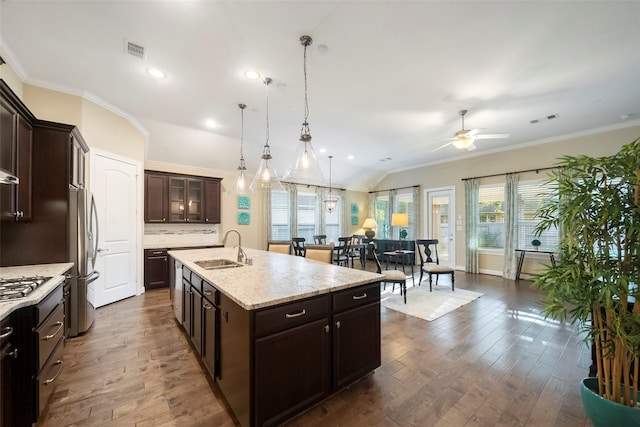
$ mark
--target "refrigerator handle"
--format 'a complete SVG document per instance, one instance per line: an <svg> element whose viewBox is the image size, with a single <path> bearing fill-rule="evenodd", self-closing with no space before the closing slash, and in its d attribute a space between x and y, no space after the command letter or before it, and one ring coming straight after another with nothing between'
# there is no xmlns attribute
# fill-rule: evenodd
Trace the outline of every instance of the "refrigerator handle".
<svg viewBox="0 0 640 427"><path fill-rule="evenodd" d="M92 257L92 270L95 269L95 264L98 252L99 236L99 225L97 212L97 208L95 203L95 199L92 194L91 199L91 207L90 220L90 224L93 224L93 218L95 214L95 222L96 226L94 244Z"/></svg>
<svg viewBox="0 0 640 427"><path fill-rule="evenodd" d="M88 284L98 279L100 276L99 272L95 271L93 271L86 279L86 283Z"/></svg>

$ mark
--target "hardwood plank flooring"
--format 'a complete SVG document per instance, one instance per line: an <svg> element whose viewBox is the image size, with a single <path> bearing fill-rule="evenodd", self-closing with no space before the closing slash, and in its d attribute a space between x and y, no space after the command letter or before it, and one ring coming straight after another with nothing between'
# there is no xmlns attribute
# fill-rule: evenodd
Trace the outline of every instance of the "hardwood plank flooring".
<svg viewBox="0 0 640 427"><path fill-rule="evenodd" d="M440 426L445 427L472 426L592 426L585 416L579 396L579 380L588 374L590 352L571 325L543 319L538 303L542 296L525 281L515 282L497 277L456 272L456 287L484 293L482 297L434 321L429 322L382 307L382 366L373 373L287 423L288 427L333 426ZM187 339L175 323L167 289L160 289L97 309L95 325L86 335L69 340L65 348L65 364L47 411L37 425L43 427L79 426L234 426L234 421L216 387L208 380ZM447 283L443 276L441 286Z"/></svg>

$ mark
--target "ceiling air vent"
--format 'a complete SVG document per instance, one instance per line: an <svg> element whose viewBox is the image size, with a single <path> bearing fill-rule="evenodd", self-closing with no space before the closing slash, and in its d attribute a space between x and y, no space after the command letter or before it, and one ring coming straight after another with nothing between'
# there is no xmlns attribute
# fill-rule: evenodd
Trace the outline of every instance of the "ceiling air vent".
<svg viewBox="0 0 640 427"><path fill-rule="evenodd" d="M145 59L146 55L146 48L140 45L129 41L125 41L126 43L126 53L138 58Z"/></svg>
<svg viewBox="0 0 640 427"><path fill-rule="evenodd" d="M557 114L552 114L541 118L530 120L530 124L536 124L541 122L550 120L558 118L560 116Z"/></svg>

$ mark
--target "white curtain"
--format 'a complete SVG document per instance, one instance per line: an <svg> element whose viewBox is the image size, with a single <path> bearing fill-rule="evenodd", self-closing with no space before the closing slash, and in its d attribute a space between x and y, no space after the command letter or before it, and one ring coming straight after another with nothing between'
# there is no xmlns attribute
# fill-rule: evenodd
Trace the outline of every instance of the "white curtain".
<svg viewBox="0 0 640 427"><path fill-rule="evenodd" d="M294 184L289 184L288 188L290 199L290 217L289 221L290 229L290 237L297 237L297 229L298 225L297 220L297 208L298 204L297 199L297 186Z"/></svg>
<svg viewBox="0 0 640 427"><path fill-rule="evenodd" d="M504 200L505 223L505 237L503 263L503 277L508 279L515 280L516 276L516 265L515 246L516 234L517 212L518 188L518 176L515 174L507 174L506 177Z"/></svg>
<svg viewBox="0 0 640 427"><path fill-rule="evenodd" d="M325 209L325 205L324 201L327 196L327 190L323 187L316 187L317 204L316 213L316 223L315 234L326 234L326 224Z"/></svg>
<svg viewBox="0 0 640 427"><path fill-rule="evenodd" d="M412 226L409 230L409 234L408 238L414 240L419 236L420 206L420 187L414 187L412 191L413 199L413 209L412 216L409 221Z"/></svg>
<svg viewBox="0 0 640 427"><path fill-rule="evenodd" d="M465 232L466 248L465 252L466 256L465 271L468 273L473 273L477 274L479 272L478 261L478 228L479 206L479 180L475 178L465 180Z"/></svg>
<svg viewBox="0 0 640 427"><path fill-rule="evenodd" d="M272 225L271 194L271 189L267 188L263 193L263 201L265 208L265 213L263 217L263 227L266 232L266 242L269 242L272 238L272 228L271 223Z"/></svg>
<svg viewBox="0 0 640 427"><path fill-rule="evenodd" d="M396 210L395 202L397 191L392 189L388 193L388 211L386 220L385 225L385 230L389 230L388 231L385 237L387 239L394 239L394 230L392 226L391 227L392 215Z"/></svg>

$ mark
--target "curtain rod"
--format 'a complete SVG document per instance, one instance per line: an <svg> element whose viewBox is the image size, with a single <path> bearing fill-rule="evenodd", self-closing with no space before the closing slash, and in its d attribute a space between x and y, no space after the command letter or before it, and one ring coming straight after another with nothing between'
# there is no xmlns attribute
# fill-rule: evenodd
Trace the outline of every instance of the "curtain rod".
<svg viewBox="0 0 640 427"><path fill-rule="evenodd" d="M399 189L412 188L418 188L421 186L419 185L414 185L410 186L406 186L397 188L395 188L384 190L380 190L370 191L368 192L369 194L383 192L401 190Z"/></svg>
<svg viewBox="0 0 640 427"><path fill-rule="evenodd" d="M504 175L521 173L530 172L534 172L538 173L541 171L554 169L558 169L558 167L542 167L544 168L540 168L524 170L512 172L499 173L495 174L480 176L466 178L462 178L462 182L463 181L479 178L484 178L500 176Z"/></svg>
<svg viewBox="0 0 640 427"><path fill-rule="evenodd" d="M331 190L341 191L345 191L347 190L343 188L333 187L311 184L306 184L291 182L285 181L281 181L282 184L286 184L299 186L310 187L323 188L327 189L331 188Z"/></svg>

